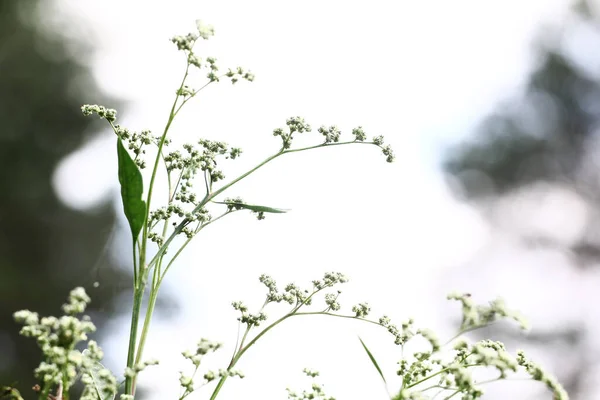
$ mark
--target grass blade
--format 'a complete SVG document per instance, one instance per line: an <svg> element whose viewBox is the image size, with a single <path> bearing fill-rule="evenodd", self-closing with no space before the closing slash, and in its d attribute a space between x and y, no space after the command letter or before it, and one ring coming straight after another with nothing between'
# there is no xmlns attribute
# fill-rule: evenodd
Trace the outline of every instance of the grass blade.
<svg viewBox="0 0 600 400"><path fill-rule="evenodd" d="M255 212L272 213L286 213L290 210L269 207L257 205L252 205L239 202L229 201L231 202L217 202L213 202L219 204L224 204L229 205L237 209L247 209Z"/></svg>
<svg viewBox="0 0 600 400"><path fill-rule="evenodd" d="M363 347L371 361L375 368L376 368L384 383L387 387L387 383L383 374L378 364L373 355L361 338L359 336L359 339Z"/></svg>

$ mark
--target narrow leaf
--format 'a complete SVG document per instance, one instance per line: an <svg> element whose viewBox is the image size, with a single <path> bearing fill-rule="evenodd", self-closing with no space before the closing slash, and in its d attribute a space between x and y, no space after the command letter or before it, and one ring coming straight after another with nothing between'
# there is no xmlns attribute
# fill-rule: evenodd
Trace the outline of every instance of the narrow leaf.
<svg viewBox="0 0 600 400"><path fill-rule="evenodd" d="M107 397L102 397L105 392L105 388L107 385L104 380L100 378L100 372L106 369L102 364L94 360L90 360L88 354L90 350L87 349L82 352L83 357L87 359L84 363L85 367L84 368L85 372L92 378L93 384L93 388L97 395L97 398L101 400L113 400L116 395L111 398Z"/></svg>
<svg viewBox="0 0 600 400"><path fill-rule="evenodd" d="M125 148L120 138L117 141L118 167L118 174L121 187L121 196L125 215L129 223L134 241L136 240L143 226L146 215L146 203L142 200L143 190L143 181L141 173L133 160Z"/></svg>
<svg viewBox="0 0 600 400"><path fill-rule="evenodd" d="M252 205L243 203L235 202L215 202L213 203L224 204L232 206L235 208L241 208L250 210L255 212L276 213L285 213L290 210L269 207L257 205Z"/></svg>
<svg viewBox="0 0 600 400"><path fill-rule="evenodd" d="M384 383L387 385L387 383L383 374L379 366L374 357L361 338L359 336L359 339L363 347L370 359L375 368L376 368Z"/></svg>

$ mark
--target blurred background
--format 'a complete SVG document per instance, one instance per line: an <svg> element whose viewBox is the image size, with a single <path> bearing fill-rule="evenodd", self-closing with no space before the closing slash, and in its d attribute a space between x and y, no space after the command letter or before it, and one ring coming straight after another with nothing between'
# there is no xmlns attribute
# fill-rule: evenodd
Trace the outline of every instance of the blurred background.
<svg viewBox="0 0 600 400"><path fill-rule="evenodd" d="M231 178L278 150L279 142L270 133L292 115L302 115L314 126L337 124L346 132L360 124L370 136L383 134L395 150L397 161L389 166L377 149L354 146L290 155L250 177L228 194L250 202L294 210L259 222L250 215L237 215L202 232L167 280L145 354L162 360L139 381L145 398L170 398L178 395L178 370L190 370L179 354L203 337L226 343L208 366L222 367L235 342L237 316L229 302L239 299L258 306L264 295L257 276L268 272L279 282L309 283L331 269L351 277L341 299L344 306L368 299L376 315L387 314L398 321L414 315L418 326L431 327L450 337L458 324L459 307L444 300L449 290L469 291L481 303L500 296L531 319L533 330L525 335L509 324L500 324L478 334L505 341L510 350L523 348L560 378L573 399L600 399L599 289L600 282L600 1L497 0L332 2L208 2L185 0L157 3L139 1L90 3L71 0L1 0L0 5L0 384L15 384L28 399L40 353L33 342L20 338L11 313L24 308L55 316L71 288L84 285L93 298L90 314L100 329L96 335L106 353L106 363L116 372L124 369L131 298L128 235L118 195L114 136L103 122L81 116L81 104L101 104L118 109L119 123L134 130L161 131L186 62L167 39L192 31L197 17L215 26L217 36L195 48L200 57L216 56L222 68L242 66L256 73L256 82L212 85L188 106L173 129L175 143L202 137L244 148L243 157L224 172ZM328 393L341 399L386 398L386 392L355 337L359 333L377 356L393 391L399 386L395 372L400 355L389 336L372 327L317 318L292 321L268 334L240 363L246 379L228 382L223 398L285 399L285 387L303 389L302 367L318 368ZM529 381L489 385L488 398L549 399L543 386Z"/></svg>

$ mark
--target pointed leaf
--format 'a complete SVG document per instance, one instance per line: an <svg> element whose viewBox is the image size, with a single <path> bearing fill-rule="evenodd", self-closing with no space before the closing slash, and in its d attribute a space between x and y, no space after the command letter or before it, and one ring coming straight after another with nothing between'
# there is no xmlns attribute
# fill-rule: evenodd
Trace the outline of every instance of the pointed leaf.
<svg viewBox="0 0 600 400"><path fill-rule="evenodd" d="M387 385L387 383L383 374L379 366L374 357L361 338L359 336L359 339L364 349L369 357L375 368L376 368L384 383Z"/></svg>
<svg viewBox="0 0 600 400"><path fill-rule="evenodd" d="M117 143L118 163L118 174L121 187L121 196L125 215L129 223L134 241L136 240L143 226L146 215L146 203L142 200L143 190L143 181L141 173L133 160L124 146L120 138Z"/></svg>
<svg viewBox="0 0 600 400"><path fill-rule="evenodd" d="M83 357L87 359L84 365L85 365L84 369L87 374L89 374L92 379L93 383L93 388L96 394L98 399L103 400L112 400L115 398L116 394L111 398L109 397L102 397L104 392L104 388L107 386L103 379L100 378L101 371L106 369L100 362L93 360L89 359L88 354L90 350L86 349L82 353Z"/></svg>
<svg viewBox="0 0 600 400"><path fill-rule="evenodd" d="M214 203L230 205L232 206L250 210L255 212L276 213L286 213L290 210L269 207L257 205L252 205L243 203L233 202L216 202Z"/></svg>

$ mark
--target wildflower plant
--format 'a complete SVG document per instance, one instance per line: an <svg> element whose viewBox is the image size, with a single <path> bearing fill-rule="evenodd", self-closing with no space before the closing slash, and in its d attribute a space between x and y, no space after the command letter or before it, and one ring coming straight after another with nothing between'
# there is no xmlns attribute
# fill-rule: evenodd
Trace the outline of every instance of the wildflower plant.
<svg viewBox="0 0 600 400"><path fill-rule="evenodd" d="M190 242L206 227L231 214L247 210L261 220L268 214L286 213L285 209L253 204L233 195L224 197L236 184L267 164L286 154L339 145L369 145L380 149L388 163L394 160L393 151L380 135L370 139L361 126L354 128L346 140L337 125L323 126L316 129L321 138L313 146L294 147L294 138L312 132L312 126L300 116L287 118L284 126L274 129L272 134L280 140L277 150L254 167L229 180L221 168L223 160L234 160L242 155L242 150L222 142L202 138L172 150L170 135L175 118L185 105L209 85L229 80L232 84L242 81L253 82L255 75L243 67L229 68L223 74L215 57L202 57L194 52L195 44L214 36L214 27L197 20L195 32L173 37L171 41L184 56L185 70L171 107L164 129L157 136L147 129L136 133L117 123L117 111L100 105L85 105L80 108L85 116L96 115L107 122L116 135L118 172L123 210L131 232L133 302L126 367L121 376L123 385L118 384L118 379L100 363L104 354L96 342L87 338L96 328L86 315L80 317L90 300L83 288L74 288L63 308L64 316L39 318L36 313L25 310L14 313L15 320L23 325L21 334L36 339L44 358L34 373L39 382L39 399L69 399L69 390L78 379L84 384L83 399L113 400L119 392L122 400L134 400L138 375L159 361L143 359L143 355L159 291L167 273ZM402 348L417 335L429 342L430 349L402 359L398 373L402 380L402 389L395 399L428 398L426 393L434 389L453 392L448 398L476 399L483 393L468 372L476 366L492 366L498 370L500 380L520 366L553 390L557 399L566 399L567 395L557 382L521 353L516 357L509 356L500 342L483 341L472 345L461 342L453 347L453 356L446 361L436 357L445 348L431 331L414 329L414 321L410 319L396 327L387 316L370 320L370 306L367 302L354 305L348 312L342 312L339 286L349 279L339 272L330 272L305 287L290 283L280 288L272 277L263 274L258 280L268 289L262 307L252 312L241 300L231 304L239 314L240 333L229 365L219 370L204 370L203 360L223 345L203 338L194 349L181 354L193 366L189 372L180 371L180 400L200 389L213 384L210 400L216 399L228 377L244 378L244 374L236 368L241 357L259 340L275 327L292 317L321 315L362 321L384 328L392 335L394 343ZM462 302L463 320L460 334L481 327L503 316L523 322L521 317L505 308L498 300L485 307L474 305L467 295L453 295L452 299ZM325 395L320 385L313 383L311 392L303 391L300 395L288 389L288 399L335 399ZM166 204L157 207L155 197L159 194L156 182L159 169L164 169L167 179ZM287 311L270 320L266 308L273 303L287 304ZM198 72L205 75L206 82L200 87L188 86L188 76ZM383 373L365 343L360 341L382 378ZM13 387L4 387L10 396L21 396ZM144 296L148 296L146 311L142 316ZM319 374L306 369L304 373L313 378ZM182 238L180 247L173 248L177 237ZM431 387L418 389L429 382Z"/></svg>
<svg viewBox="0 0 600 400"><path fill-rule="evenodd" d="M552 392L554 400L565 400L569 398L567 393L557 380L540 365L529 360L522 350L518 350L515 355L509 353L502 342L486 339L471 343L464 337L465 333L485 327L502 319L508 319L517 322L522 330L529 330L529 325L521 314L506 307L502 299L495 300L486 305L474 304L470 294L450 293L447 299L458 301L462 304L462 321L458 334L443 343L435 333L427 329L415 329L413 318L403 322L400 330L384 316L378 322L396 337L395 343L401 346L402 357L398 364L397 374L401 380L401 387L397 395L393 396L392 400L413 400L448 399L455 398L467 400L482 398L486 384L503 380L511 380L519 372L525 373L533 380L542 382ZM407 344L417 337L421 337L427 344L424 351L415 351L409 356L405 356ZM374 356L361 339L363 347L386 385L385 378ZM494 377L487 379L477 379L475 373L492 370Z"/></svg>
<svg viewBox="0 0 600 400"><path fill-rule="evenodd" d="M295 392L289 388L286 389L288 393L288 400L313 400L311 399L320 400L337 400L332 396L327 396L324 391L323 386L319 384L316 381L312 383L310 391L304 390L300 393ZM302 371L305 375L313 379L320 375L318 374L320 372L306 368Z"/></svg>

